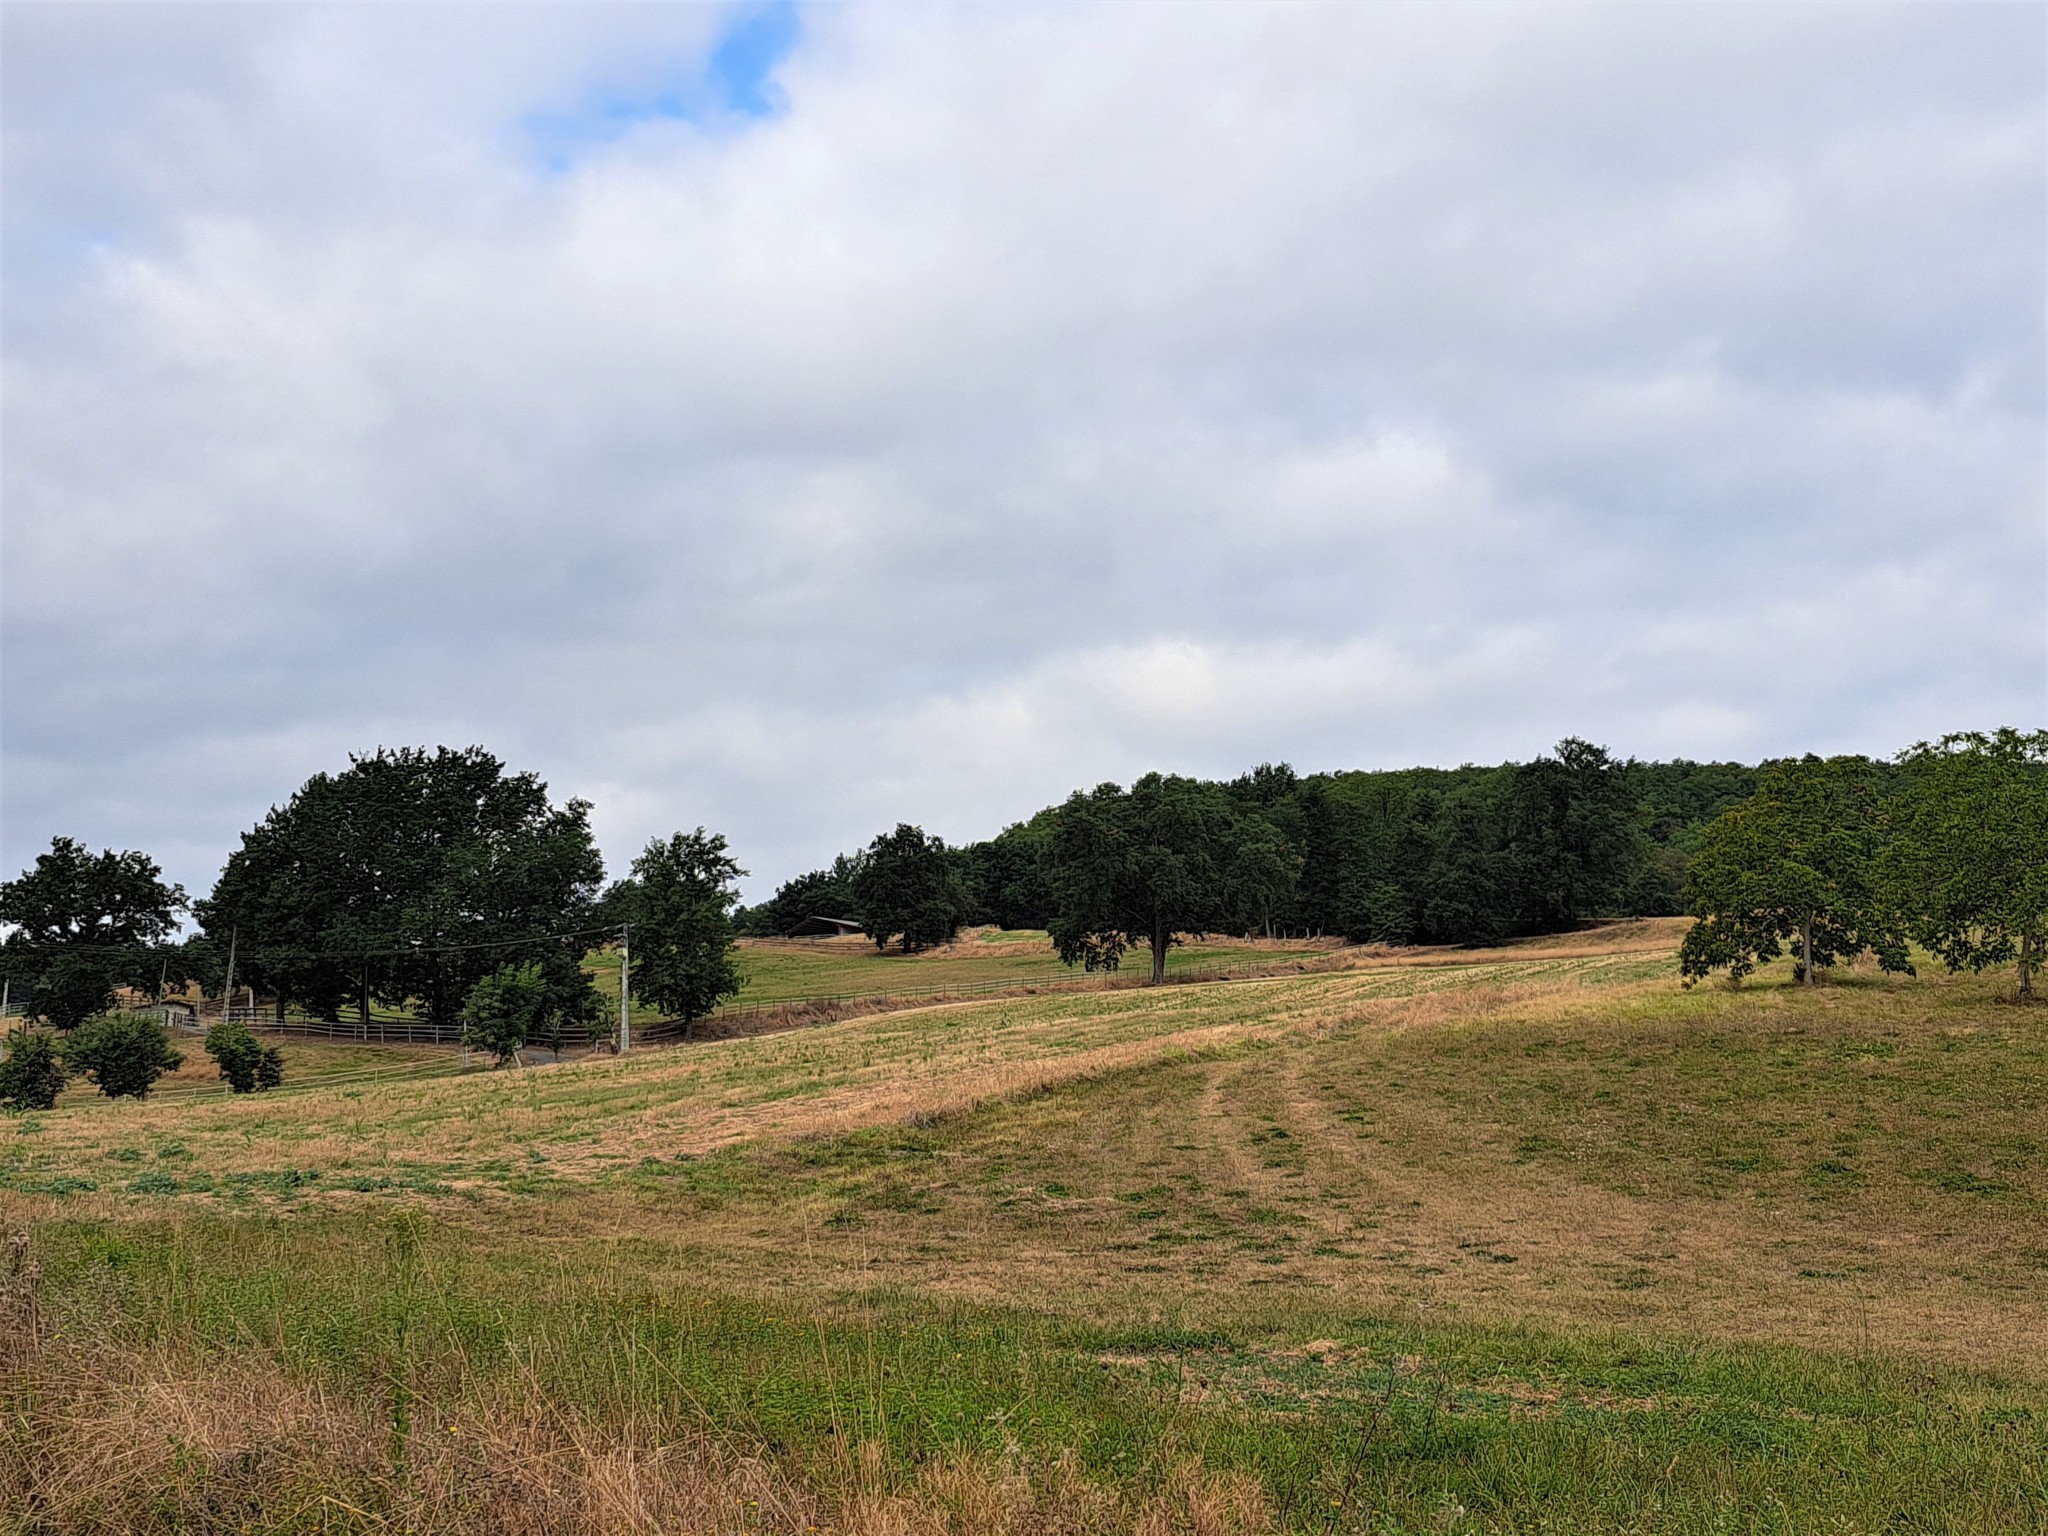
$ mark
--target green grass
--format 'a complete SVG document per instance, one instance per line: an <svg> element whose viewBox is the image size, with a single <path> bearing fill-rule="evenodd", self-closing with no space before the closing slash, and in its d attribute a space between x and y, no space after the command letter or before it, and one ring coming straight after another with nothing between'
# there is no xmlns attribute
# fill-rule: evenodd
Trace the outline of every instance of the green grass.
<svg viewBox="0 0 2048 1536"><path fill-rule="evenodd" d="M930 1503L932 1469L961 1461L1041 1483L1068 1457L1090 1483L1138 1498L1166 1487L1187 1458L1257 1480L1281 1529L1307 1534L2048 1532L2047 1024L1999 999L1996 977L1784 986L1782 966L1741 990L1676 988L1668 957L1591 953L1193 987L1005 998L540 1071L308 1091L291 1100L89 1105L16 1121L0 1141L0 1207L33 1225L49 1318L69 1336L191 1375L274 1370L393 1430L395 1466L426 1436L485 1432L509 1401L646 1444L709 1433L824 1489L847 1487L852 1445L876 1447L889 1485ZM386 1530L378 1488L333 1471L263 1513L263 1530ZM17 1383L11 1436L36 1423Z"/></svg>
<svg viewBox="0 0 2048 1536"><path fill-rule="evenodd" d="M954 945L914 954L878 950L867 941L839 940L819 942L741 940L738 956L746 984L733 1003L747 1005L831 998L936 994L955 989L968 990L1073 982L1088 973L1061 965L1046 933L1036 930L970 930ZM1256 945L1213 936L1172 949L1167 960L1169 972L1181 973L1244 965L1275 965L1329 954L1327 945ZM618 987L616 954L609 951L594 953L585 966L599 990L615 1003ZM1127 958L1126 971L1142 975L1150 957L1144 951ZM635 1021L652 1022L659 1014L635 1006Z"/></svg>
<svg viewBox="0 0 2048 1536"><path fill-rule="evenodd" d="M382 1411L395 1381L405 1382L424 1434L461 1419L508 1379L593 1423L633 1420L675 1435L702 1428L771 1446L797 1470L825 1477L848 1441L878 1444L903 1476L930 1459L963 1454L1043 1462L1072 1451L1091 1479L1114 1485L1159 1479L1164 1457L1189 1454L1257 1476L1289 1531L2016 1532L2041 1529L2048 1428L2040 1395L1995 1379L1883 1361L1347 1314L1306 1305L1220 1327L1193 1312L1101 1323L1010 1308L940 1305L893 1287L851 1288L806 1302L743 1297L692 1283L687 1244L647 1242L546 1251L400 1222L325 1218L163 1226L52 1224L40 1236L56 1288L118 1314L127 1340L200 1358L254 1349L296 1375Z"/></svg>

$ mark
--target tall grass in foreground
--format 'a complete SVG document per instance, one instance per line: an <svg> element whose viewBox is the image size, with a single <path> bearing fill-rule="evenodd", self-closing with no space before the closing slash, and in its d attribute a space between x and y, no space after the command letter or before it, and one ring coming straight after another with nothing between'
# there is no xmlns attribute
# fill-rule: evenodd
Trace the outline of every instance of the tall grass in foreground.
<svg viewBox="0 0 2048 1536"><path fill-rule="evenodd" d="M1477 1532L2023 1532L2048 1530L2048 1405L2039 1391L1891 1363L1318 1314L1312 1300L1252 1331L1216 1333L1185 1317L1121 1329L854 1291L813 1304L705 1293L690 1283L688 1250L646 1242L566 1244L552 1255L495 1250L405 1214L384 1220L307 1216L143 1225L49 1224L7 1281L0 1503L12 1532L256 1531L1032 1533Z"/></svg>

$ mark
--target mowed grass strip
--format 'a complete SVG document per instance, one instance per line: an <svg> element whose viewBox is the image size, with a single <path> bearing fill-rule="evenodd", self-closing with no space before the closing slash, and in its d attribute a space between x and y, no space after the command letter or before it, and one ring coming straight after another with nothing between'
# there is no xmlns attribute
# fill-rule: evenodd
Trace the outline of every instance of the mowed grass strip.
<svg viewBox="0 0 2048 1536"><path fill-rule="evenodd" d="M1047 934L1039 930L968 930L955 942L911 954L879 949L860 937L819 940L739 940L736 954L745 984L726 1012L808 1001L930 996L1036 987L1085 987L1135 983L1145 972L1138 969L1093 974L1061 964ZM1337 940L1264 940L1212 934L1196 938L1169 951L1168 972L1177 975L1229 969L1264 969L1291 963L1324 965L1343 951ZM598 991L616 1008L619 980L616 948L592 951L584 967ZM666 1015L636 999L632 1018L642 1027L662 1021Z"/></svg>
<svg viewBox="0 0 2048 1536"><path fill-rule="evenodd" d="M458 1186L495 1189L545 1170L548 1180L589 1179L622 1162L700 1153L742 1140L840 1131L917 1114L938 1114L1174 1053L1205 1051L1331 1027L1385 1002L1471 992L1503 978L1528 989L1641 984L1657 962L1597 954L1439 970L1389 969L1199 986L1028 997L900 1011L803 1031L459 1078L310 1090L285 1100L262 1095L194 1103L99 1101L23 1119L0 1150L0 1184L49 1186L51 1179L92 1179L109 1153L173 1143L195 1168L216 1176L254 1171L429 1169Z"/></svg>
<svg viewBox="0 0 2048 1536"><path fill-rule="evenodd" d="M1224 1316L1278 1294L1322 1294L1374 1309L1408 1308L1891 1353L2040 1372L2048 1368L2048 1031L1978 978L1847 984L1802 991L1771 979L1737 993L1640 982L1603 987L1496 983L1359 1005L1349 1021L1212 1053L1156 1062L925 1125L895 1124L828 1139L738 1146L710 1158L631 1167L612 1184L642 1190L643 1212L607 1218L650 1232L688 1220L712 1264L816 1277L856 1262L976 1301L1030 1292L1092 1316L1150 1297Z"/></svg>

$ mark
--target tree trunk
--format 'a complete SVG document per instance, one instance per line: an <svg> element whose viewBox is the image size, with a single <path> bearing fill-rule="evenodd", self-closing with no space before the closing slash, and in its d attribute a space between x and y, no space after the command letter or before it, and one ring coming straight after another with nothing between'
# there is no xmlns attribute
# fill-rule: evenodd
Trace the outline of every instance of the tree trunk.
<svg viewBox="0 0 2048 1536"><path fill-rule="evenodd" d="M2018 995L2021 1002L2031 1002L2033 998L2032 976L2035 967L2034 942L2032 935L2023 935L2019 946L2018 963L2019 989Z"/></svg>
<svg viewBox="0 0 2048 1536"><path fill-rule="evenodd" d="M1167 949L1170 936L1162 925L1156 924L1151 939L1152 969L1151 984L1158 985L1163 982Z"/></svg>
<svg viewBox="0 0 2048 1536"><path fill-rule="evenodd" d="M1811 935L1811 918L1809 917L1800 925L1801 957L1801 967L1800 980L1802 985L1809 986L1814 985L1813 957Z"/></svg>

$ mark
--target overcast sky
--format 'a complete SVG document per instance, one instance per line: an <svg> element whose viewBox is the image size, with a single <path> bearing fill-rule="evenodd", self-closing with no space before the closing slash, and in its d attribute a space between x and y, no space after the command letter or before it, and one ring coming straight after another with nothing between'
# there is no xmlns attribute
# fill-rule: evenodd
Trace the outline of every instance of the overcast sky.
<svg viewBox="0 0 2048 1536"><path fill-rule="evenodd" d="M1528 758L1570 732L1640 757L1892 749L1943 730L2048 719L2048 532L2044 532L2044 10L2040 5L951 5L947 6L7 5L4 14L4 848L9 873L59 833L151 852L197 896L244 830L312 773L380 744L479 744L587 799L615 873L648 836L702 823L729 834L758 894L903 819L965 841L1073 790L1157 767L1213 776L1284 758L1303 770Z"/></svg>

